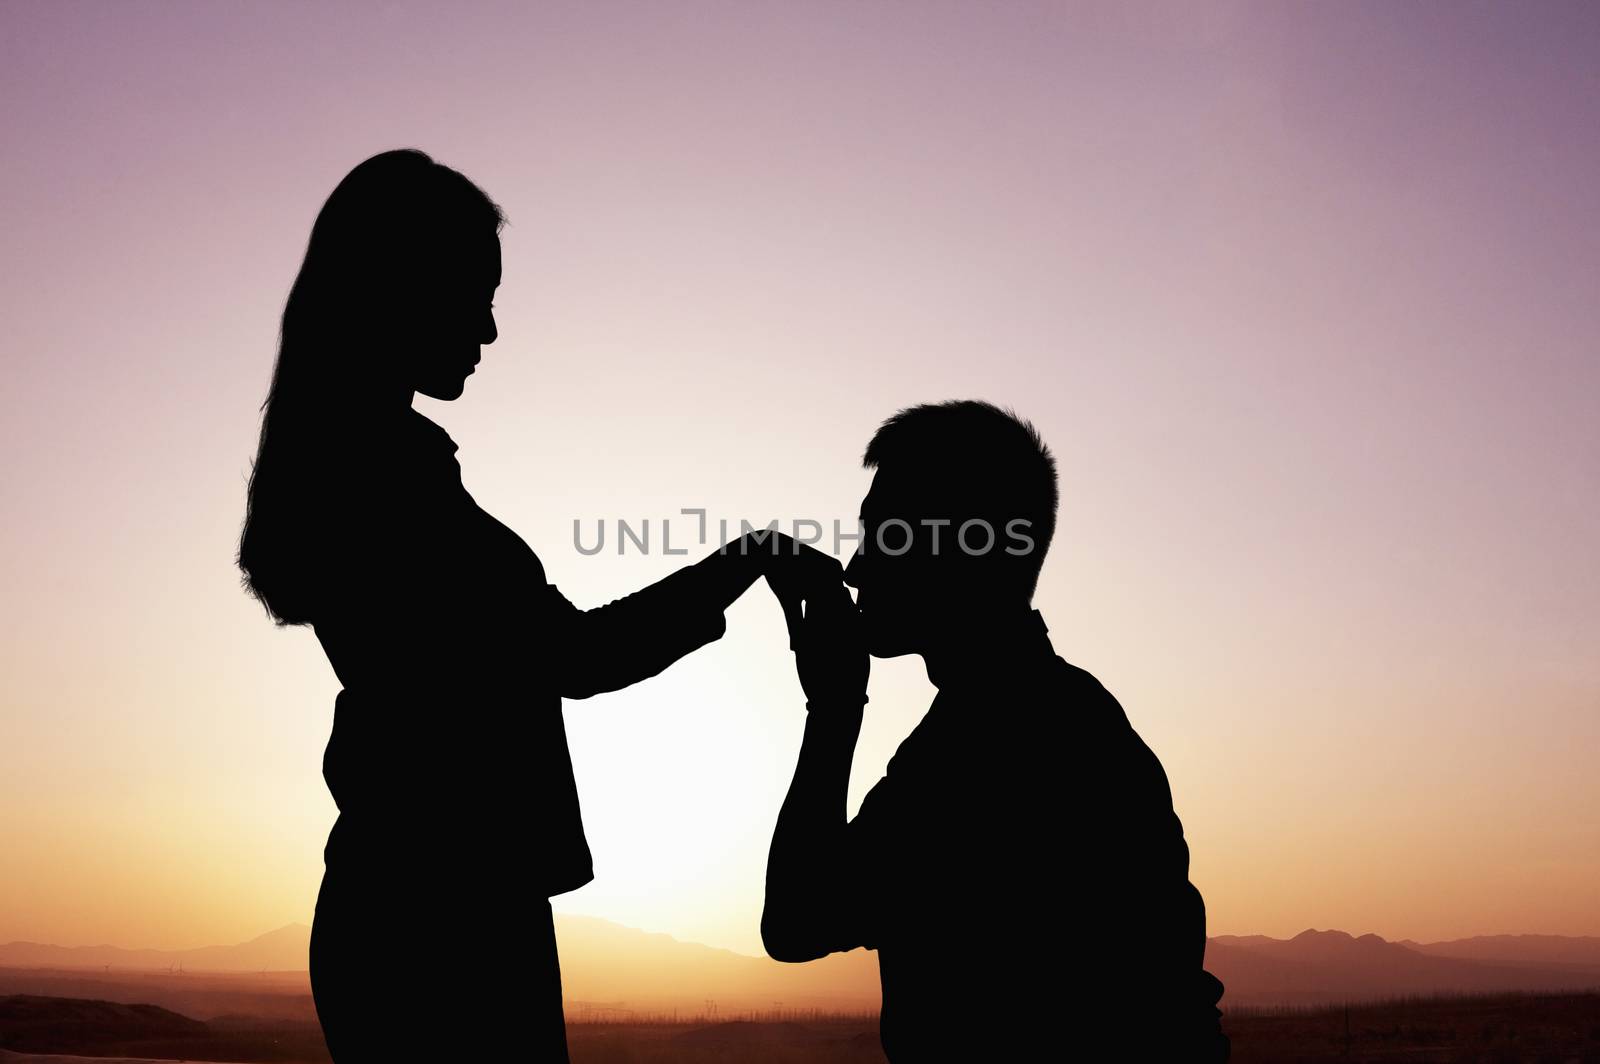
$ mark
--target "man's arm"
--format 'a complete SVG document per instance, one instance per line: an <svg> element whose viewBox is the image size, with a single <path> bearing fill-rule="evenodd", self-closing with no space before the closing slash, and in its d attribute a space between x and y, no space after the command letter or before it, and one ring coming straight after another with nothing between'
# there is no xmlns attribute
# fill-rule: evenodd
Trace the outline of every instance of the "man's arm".
<svg viewBox="0 0 1600 1064"><path fill-rule="evenodd" d="M847 792L854 750L863 720L863 705L810 706L796 772L778 817L769 854L761 931L765 949L776 960L792 962L806 961L864 944L856 921L852 879L863 871L851 867L850 827L846 818Z"/></svg>
<svg viewBox="0 0 1600 1064"><path fill-rule="evenodd" d="M847 823L846 802L853 754L863 720L868 661L859 633L859 615L841 582L837 564L809 568L802 580L794 570L769 579L790 620L797 667L808 701L808 718L795 774L778 819L769 855L762 933L767 952L778 961L803 961L862 945L861 900L873 888L862 880L873 874L856 859L861 826Z"/></svg>

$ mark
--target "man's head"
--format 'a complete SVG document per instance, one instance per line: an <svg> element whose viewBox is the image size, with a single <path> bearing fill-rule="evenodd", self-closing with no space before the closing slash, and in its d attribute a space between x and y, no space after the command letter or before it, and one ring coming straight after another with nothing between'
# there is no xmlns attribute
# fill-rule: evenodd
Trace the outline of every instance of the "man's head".
<svg viewBox="0 0 1600 1064"><path fill-rule="evenodd" d="M1055 525L1058 495L1055 461L1032 425L1006 411L982 401L953 401L904 409L881 425L865 451L864 466L878 470L861 508L863 541L846 571L846 581L856 589L870 653L880 657L923 652L939 643L942 635L965 629L983 618L1019 613L1028 607Z"/></svg>

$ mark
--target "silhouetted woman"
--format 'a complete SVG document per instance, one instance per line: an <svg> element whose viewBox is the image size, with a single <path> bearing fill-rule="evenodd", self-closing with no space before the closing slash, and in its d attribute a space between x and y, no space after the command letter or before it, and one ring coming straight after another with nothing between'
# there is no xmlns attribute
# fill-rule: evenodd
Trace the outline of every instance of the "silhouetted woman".
<svg viewBox="0 0 1600 1064"><path fill-rule="evenodd" d="M329 1047L337 1062L421 1059L566 1059L559 972L548 898L592 879L559 700L619 688L655 673L723 632L722 610L761 573L758 553L720 552L608 607L581 612L548 583L540 560L517 535L479 507L464 488L450 436L411 407L415 393L454 400L496 332L491 302L500 279L500 211L475 184L419 151L393 151L363 161L341 182L322 208L283 315L277 364L263 415L239 557L249 587L280 625L311 625L342 685L322 771L340 812L328 840L311 944L311 986Z"/></svg>

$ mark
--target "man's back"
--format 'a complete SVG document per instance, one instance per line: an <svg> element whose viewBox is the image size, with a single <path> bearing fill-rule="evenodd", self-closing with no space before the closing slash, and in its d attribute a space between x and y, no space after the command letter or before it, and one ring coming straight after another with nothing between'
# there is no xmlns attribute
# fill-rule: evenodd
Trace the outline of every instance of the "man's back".
<svg viewBox="0 0 1600 1064"><path fill-rule="evenodd" d="M1203 902L1188 881L1188 854L1162 765L1129 725L1120 705L1091 675L1064 662L1042 637L1037 646L976 676L945 684L926 717L902 746L848 830L862 893L861 927L864 944L879 949L884 998L883 1041L892 1060L948 1059L1045 1044L1062 1046L1068 1059L1222 1060L1215 1002L1222 988L1201 971L1206 933Z"/></svg>

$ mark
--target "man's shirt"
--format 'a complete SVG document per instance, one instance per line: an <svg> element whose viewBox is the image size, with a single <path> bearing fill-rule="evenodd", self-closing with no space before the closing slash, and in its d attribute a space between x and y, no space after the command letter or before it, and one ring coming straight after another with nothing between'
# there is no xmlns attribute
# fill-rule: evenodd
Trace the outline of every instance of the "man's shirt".
<svg viewBox="0 0 1600 1064"><path fill-rule="evenodd" d="M1036 631L977 674L944 682L929 712L900 748L844 833L846 854L833 897L837 950L865 946L879 951L883 994L882 1037L891 1060L982 1059L1010 1046L1022 1052L1048 1029L1073 1059L1202 1060L1222 1059L1216 1007L1222 986L1202 970L1206 931L1203 901L1188 880L1188 851L1163 767L1130 725L1121 706L1093 676L1056 656L1040 619Z"/></svg>

